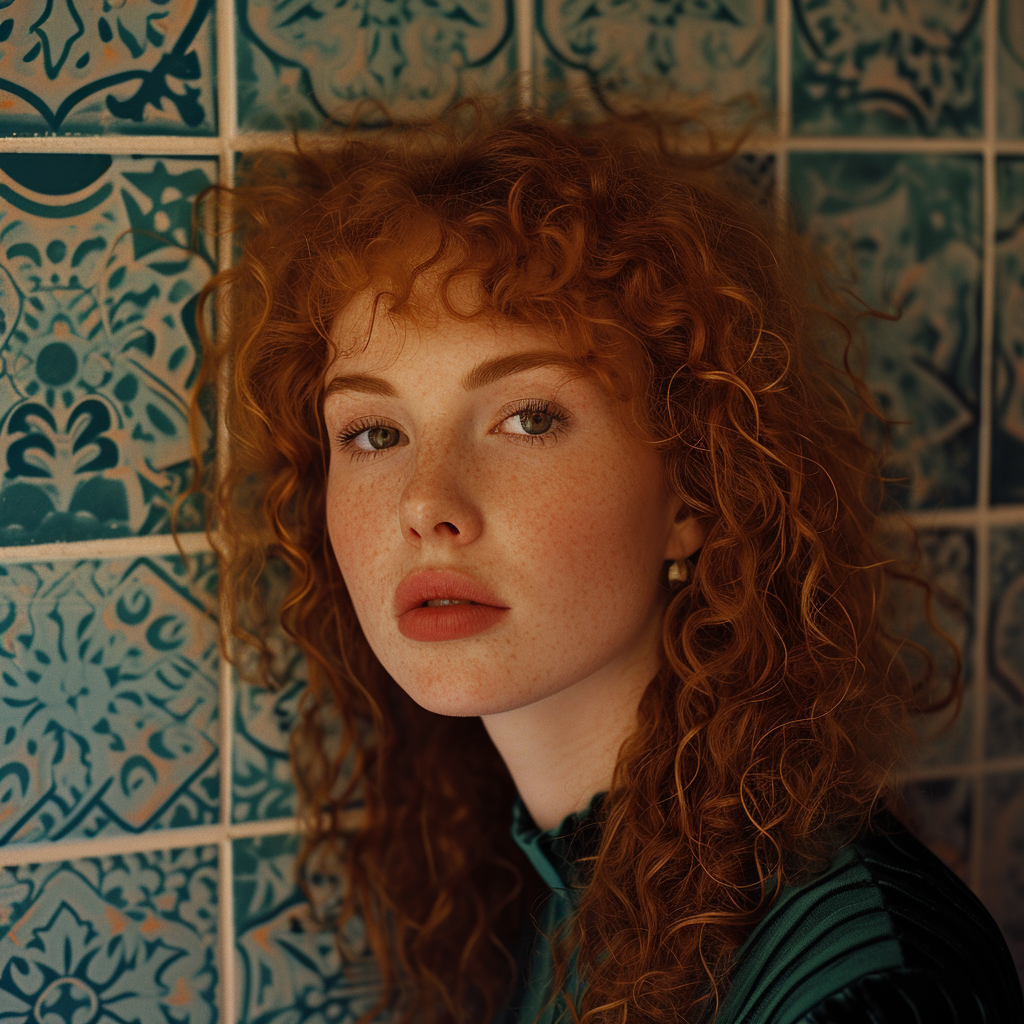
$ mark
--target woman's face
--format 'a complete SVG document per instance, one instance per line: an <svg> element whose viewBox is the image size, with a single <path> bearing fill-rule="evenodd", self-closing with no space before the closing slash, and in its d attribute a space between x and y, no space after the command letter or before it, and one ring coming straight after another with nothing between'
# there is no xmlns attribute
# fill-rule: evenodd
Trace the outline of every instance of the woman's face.
<svg viewBox="0 0 1024 1024"><path fill-rule="evenodd" d="M594 677L596 673L636 676L638 666L656 673L665 596L658 579L665 559L689 554L700 544L692 521L673 523L679 504L669 493L659 455L628 434L618 405L593 379L546 360L564 358L555 340L533 330L481 319L466 323L439 316L421 325L377 317L364 350L370 307L365 302L349 305L334 327L342 353L328 371L324 414L330 447L326 516L333 549L366 638L387 672L418 704L435 713L457 716L489 715L521 708ZM484 588L486 598L503 611L462 605L401 612L417 595L415 574L422 570L453 570Z"/></svg>

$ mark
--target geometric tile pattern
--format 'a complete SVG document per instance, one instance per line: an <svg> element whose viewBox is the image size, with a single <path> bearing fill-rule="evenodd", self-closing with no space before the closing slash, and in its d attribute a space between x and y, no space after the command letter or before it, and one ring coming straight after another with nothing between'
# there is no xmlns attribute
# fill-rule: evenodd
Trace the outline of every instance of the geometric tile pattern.
<svg viewBox="0 0 1024 1024"><path fill-rule="evenodd" d="M922 0L913 4L896 4L881 0L793 0L793 123L795 133L817 135L901 135L978 136L981 132L982 28L984 0L950 4L940 0Z"/></svg>
<svg viewBox="0 0 1024 1024"><path fill-rule="evenodd" d="M1000 157L997 162L996 300L994 351L992 466L992 503L1024 502L1024 157Z"/></svg>
<svg viewBox="0 0 1024 1024"><path fill-rule="evenodd" d="M0 871L0 1015L4 1021L55 1024L176 1021L182 1024L213 1024L217 1021L215 935L217 900L217 848L209 846L140 854L94 858L8 868Z"/></svg>
<svg viewBox="0 0 1024 1024"><path fill-rule="evenodd" d="M436 114L461 95L498 92L512 85L515 69L514 0L362 0L352 3L323 0L237 0L237 52L240 126L249 129L320 128L330 121L348 124L361 100L384 105L393 116ZM380 121L379 107L365 107L360 119Z"/></svg>
<svg viewBox="0 0 1024 1024"><path fill-rule="evenodd" d="M535 54L539 87L550 106L557 106L570 95L584 92L600 105L614 109L634 103L671 102L673 97L709 95L722 102L742 100L738 113L775 114L775 36L771 3L766 0L725 0L712 4L667 4L651 0L569 0L554 5L537 0Z"/></svg>
<svg viewBox="0 0 1024 1024"><path fill-rule="evenodd" d="M188 392L198 370L199 344L194 321L195 294L212 271L209 253L188 251L191 205L199 192L216 179L216 162L209 159L133 158L83 154L26 154L0 153L0 359L0 545L167 532L169 505L187 483L189 450L187 422ZM194 502L182 509L181 529L196 529L200 522Z"/></svg>
<svg viewBox="0 0 1024 1024"><path fill-rule="evenodd" d="M804 225L832 250L840 279L851 286L863 301L888 312L901 311L898 323L869 318L862 324L868 349L867 378L884 412L902 423L894 428L892 473L908 480L891 491L908 508L967 505L975 501L978 449L981 257L981 161L977 157L885 154L796 153L790 158L790 187Z"/></svg>
<svg viewBox="0 0 1024 1024"><path fill-rule="evenodd" d="M353 1020L376 1000L380 981L357 920L339 938L355 964L344 976L335 939L295 884L294 789L287 752L307 669L282 636L271 637L280 685L273 692L221 677L216 646L219 593L213 556L167 557L168 509L189 479L185 410L198 365L193 298L216 264L214 251L191 246L191 206L245 133L380 119L379 103L397 117L433 115L461 95L510 89L522 69L542 105L574 98L592 109L709 96L777 135L739 155L732 166L766 202L784 186L798 218L831 248L839 273L867 303L903 314L898 322L865 320L870 387L896 424L893 495L919 522L923 563L936 585L935 614L964 651L965 709L951 730L924 743L902 788L916 830L990 905L1024 974L1024 304L1024 9L1016 0L886 2L878 0L720 0L716 4L593 0L56 0L33 4L0 1L0 849L0 920L0 1016L13 1022L263 1024ZM340 898L338 878L306 878L319 909ZM201 530L204 511L194 503L181 510L181 529ZM990 174L995 153L995 224L982 217ZM31 560L31 545L72 541L71 549ZM216 841L230 843L233 877L224 879ZM220 749L223 708L233 720L228 749ZM234 932L218 934L218 910L229 913ZM996 62L994 98L982 71ZM107 856L129 840L141 852Z"/></svg>
<svg viewBox="0 0 1024 1024"><path fill-rule="evenodd" d="M187 570L180 558L0 566L0 676L4 683L0 765L0 843L31 842L214 823L217 819L219 794L216 624L210 614L213 558L203 554Z"/></svg>
<svg viewBox="0 0 1024 1024"><path fill-rule="evenodd" d="M379 973L368 949L360 920L351 918L339 937L317 919L294 882L294 868L297 839L289 834L242 840L233 843L237 976L240 1024L285 1024L292 1021L354 1021L377 1001L381 990ZM320 896L337 900L339 889L336 879L313 878L315 901L320 906ZM337 942L354 961L343 974Z"/></svg>
<svg viewBox="0 0 1024 1024"><path fill-rule="evenodd" d="M117 133L216 134L216 123L212 0L106 0L102 4L88 0L49 0L44 4L4 4L0 14L0 131L9 136L48 133Z"/></svg>

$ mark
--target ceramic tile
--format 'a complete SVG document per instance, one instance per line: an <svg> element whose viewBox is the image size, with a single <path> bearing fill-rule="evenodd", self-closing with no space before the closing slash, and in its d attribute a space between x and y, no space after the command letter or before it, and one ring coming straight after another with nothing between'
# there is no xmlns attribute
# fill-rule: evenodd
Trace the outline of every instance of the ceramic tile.
<svg viewBox="0 0 1024 1024"><path fill-rule="evenodd" d="M29 842L215 823L218 814L219 788L217 741L217 626L207 610L215 599L212 555L191 558L187 568L180 558L0 566L0 670L3 732L0 736L0 843Z"/></svg>
<svg viewBox="0 0 1024 1024"><path fill-rule="evenodd" d="M910 783L902 789L910 813L905 822L911 831L967 883L970 876L970 844L972 813L972 782L967 779L948 778Z"/></svg>
<svg viewBox="0 0 1024 1024"><path fill-rule="evenodd" d="M617 108L631 103L670 102L673 96L710 96L724 103L742 98L737 111L743 117L758 109L769 116L775 113L775 61L772 0L722 0L713 4L632 0L535 0L536 34L533 47L538 89L549 106L558 106L568 97L586 96L599 107ZM773 115L767 128L775 128Z"/></svg>
<svg viewBox="0 0 1024 1024"><path fill-rule="evenodd" d="M217 852L214 846L8 868L0 872L0 1013L3 1021L75 1024L172 1021L176 1024L214 1024L217 1020L215 934L217 894Z"/></svg>
<svg viewBox="0 0 1024 1024"><path fill-rule="evenodd" d="M981 161L975 156L801 153L791 155L789 186L799 221L831 252L838 276L865 301L886 311L902 310L898 323L869 317L863 323L868 352L867 379L888 417L905 422L892 427L892 474L909 478L908 484L892 485L892 496L909 508L968 505L975 502L977 467L981 254Z"/></svg>
<svg viewBox="0 0 1024 1024"><path fill-rule="evenodd" d="M49 133L216 134L213 17L213 0L74 0L49 0L45 3L5 4L0 12L0 132L5 135Z"/></svg>
<svg viewBox="0 0 1024 1024"><path fill-rule="evenodd" d="M796 134L867 135L979 136L982 122L982 31L984 0L967 0L953 5L942 0L921 0L915 4L890 3L885 0L793 0L793 127Z"/></svg>
<svg viewBox="0 0 1024 1024"><path fill-rule="evenodd" d="M289 835L234 841L234 877L238 1018L244 1024L283 1024L305 1020L351 1022L377 1001L381 991L379 974L367 946L360 921L351 920L340 938L348 956L353 958L347 977L343 974L334 932L318 920L295 883L295 855L298 840ZM311 878L315 893L324 892L328 900L339 893L336 879Z"/></svg>
<svg viewBox="0 0 1024 1024"><path fill-rule="evenodd" d="M992 444L992 503L1024 502L1024 159L1004 157L997 160L996 300L995 304L994 397Z"/></svg>
<svg viewBox="0 0 1024 1024"><path fill-rule="evenodd" d="M355 3L320 0L237 0L237 62L239 122L243 129L321 128L330 119L348 124L360 100L380 101L398 118L438 114L458 96L495 93L512 85L515 73L513 0L402 0L365 0ZM365 119L380 120L380 111L367 107Z"/></svg>
<svg viewBox="0 0 1024 1024"><path fill-rule="evenodd" d="M997 65L998 85L997 101L999 134L1005 138L1020 138L1024 133L1024 6L1017 0L999 0L999 16Z"/></svg>
<svg viewBox="0 0 1024 1024"><path fill-rule="evenodd" d="M974 662L974 615L975 535L970 529L921 530L919 536L922 555L921 571L934 586L933 610L939 624L957 644L963 660L964 695L961 713L952 722L953 708L918 721L918 730L924 741L915 758L915 764L920 767L963 762L970 759L972 730L974 718L973 666ZM906 635L927 645L935 659L937 670L941 673L952 667L952 658L948 648L932 633L915 622Z"/></svg>
<svg viewBox="0 0 1024 1024"><path fill-rule="evenodd" d="M214 159L108 157L99 154L0 154L0 466L0 545L169 532L168 507L190 478L187 397L197 372L200 348L194 321L195 295L212 270L208 253L188 251L192 204L197 193L217 178ZM199 508L192 498L183 508L178 528L193 531L201 525Z"/></svg>
<svg viewBox="0 0 1024 1024"><path fill-rule="evenodd" d="M994 775L984 779L983 817L983 838L985 854L980 895L1000 927L1012 954L1024 985L1024 773Z"/></svg>
<svg viewBox="0 0 1024 1024"><path fill-rule="evenodd" d="M989 626L987 641L988 688L987 729L987 752L989 756L1024 754L1024 528L993 528L990 535L990 563Z"/></svg>

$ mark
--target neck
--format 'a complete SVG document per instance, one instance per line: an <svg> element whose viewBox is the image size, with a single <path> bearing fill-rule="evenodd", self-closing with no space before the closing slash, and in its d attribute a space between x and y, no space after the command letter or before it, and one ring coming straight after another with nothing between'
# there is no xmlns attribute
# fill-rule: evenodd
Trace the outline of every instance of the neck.
<svg viewBox="0 0 1024 1024"><path fill-rule="evenodd" d="M520 796L536 825L544 831L557 826L567 815L586 809L595 793L609 790L621 745L635 729L637 709L644 690L658 670L657 646L650 646L654 657L639 658L629 665L607 665L593 675L530 705L482 717L483 724L510 771Z"/></svg>

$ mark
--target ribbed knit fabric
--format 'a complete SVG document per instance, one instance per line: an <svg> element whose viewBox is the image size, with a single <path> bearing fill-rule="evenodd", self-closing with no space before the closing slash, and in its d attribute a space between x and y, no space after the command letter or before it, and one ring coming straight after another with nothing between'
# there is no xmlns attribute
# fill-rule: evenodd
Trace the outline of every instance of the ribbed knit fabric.
<svg viewBox="0 0 1024 1024"><path fill-rule="evenodd" d="M738 952L731 982L715 1024L1024 1024L1024 999L1016 970L1002 934L983 905L955 874L890 815L879 819L879 829L840 849L828 870L802 886L785 888ZM518 798L513 809L512 836L551 890L535 930L524 933L519 949L520 975L518 990L494 1024L531 1024L549 992L551 958L548 937L572 909L568 883L577 877L575 863L583 853L594 850L600 833L594 817L604 794L597 794L587 809L569 816L557 827L542 833ZM541 1024L554 1024L561 1003L556 1001L541 1018ZM578 979L570 969L570 991L581 997Z"/></svg>

